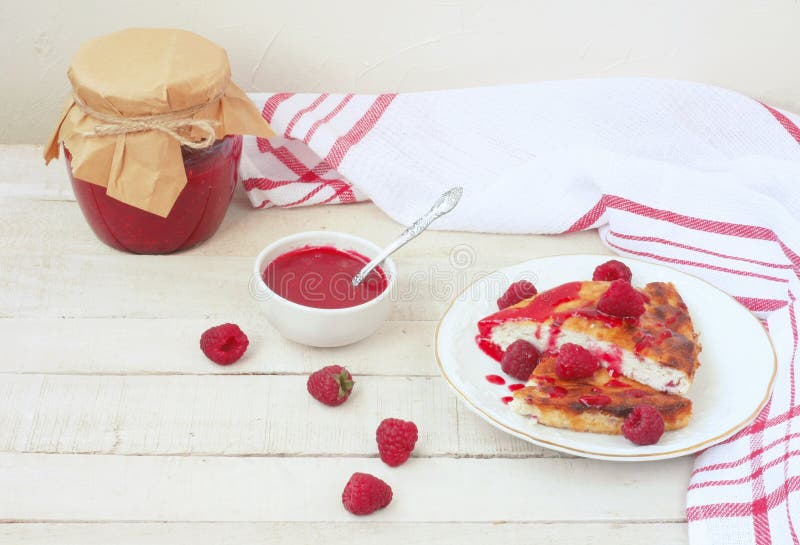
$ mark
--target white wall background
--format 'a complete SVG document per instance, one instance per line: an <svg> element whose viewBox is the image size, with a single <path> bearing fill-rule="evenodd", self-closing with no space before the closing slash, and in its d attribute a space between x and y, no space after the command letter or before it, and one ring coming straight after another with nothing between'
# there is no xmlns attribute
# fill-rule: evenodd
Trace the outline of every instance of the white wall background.
<svg viewBox="0 0 800 545"><path fill-rule="evenodd" d="M229 51L235 80L247 90L360 92L403 91L522 82L545 79L637 75L692 79L733 88L780 107L800 112L800 0L483 0L203 0L129 0L94 2L86 0L0 0L0 90L3 102L0 118L0 143L41 143L50 131L68 89L65 73L72 54L84 39L129 26L174 26L196 31L224 46Z"/></svg>

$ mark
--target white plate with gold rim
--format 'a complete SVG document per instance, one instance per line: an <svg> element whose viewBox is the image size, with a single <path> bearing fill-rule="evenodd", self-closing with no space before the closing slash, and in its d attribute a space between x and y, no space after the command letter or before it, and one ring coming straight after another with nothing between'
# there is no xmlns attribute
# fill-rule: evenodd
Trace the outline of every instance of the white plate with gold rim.
<svg viewBox="0 0 800 545"><path fill-rule="evenodd" d="M496 300L512 282L524 278L532 281L540 292L569 281L591 279L594 268L611 258L599 255L568 255L540 258L499 270L475 282L455 299L440 321L436 333L436 355L440 370L447 382L473 411L495 427L535 444L578 456L615 461L637 461L673 458L693 453L725 440L753 420L770 396L777 368L776 356L770 338L757 318L734 299L701 279L664 266L624 258L614 257L630 266L633 274L632 284L638 286L657 281L668 281L674 284L686 303L703 348L693 384L687 396L693 402L693 415L688 427L665 433L656 445L636 446L622 436L578 432L538 425L534 419L514 414L501 398L512 395L507 386L521 382L504 374L499 364L481 351L476 344L477 321L497 310ZM507 384L498 385L488 382L486 376L491 374L503 376Z"/></svg>

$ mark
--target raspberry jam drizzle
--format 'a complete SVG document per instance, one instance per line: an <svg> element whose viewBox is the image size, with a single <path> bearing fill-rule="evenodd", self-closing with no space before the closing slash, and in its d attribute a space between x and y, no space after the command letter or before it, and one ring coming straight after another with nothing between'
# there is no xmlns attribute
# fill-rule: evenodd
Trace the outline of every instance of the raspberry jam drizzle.
<svg viewBox="0 0 800 545"><path fill-rule="evenodd" d="M475 339L478 346L483 352L495 361L500 362L502 359L504 352L500 346L492 342L487 338L477 335Z"/></svg>
<svg viewBox="0 0 800 545"><path fill-rule="evenodd" d="M566 389L560 386L550 386L546 392L550 398L560 398L566 396L568 392Z"/></svg>
<svg viewBox="0 0 800 545"><path fill-rule="evenodd" d="M492 375L494 374L490 375L486 375L486 379L489 383L497 385L504 385L506 381L505 380L504 378L498 375Z"/></svg>
<svg viewBox="0 0 800 545"><path fill-rule="evenodd" d="M548 376L541 376L533 375L530 380L535 380L538 384L538 390L543 393L547 394L551 398L557 398L564 397L568 392L565 388L555 385L555 378Z"/></svg>
<svg viewBox="0 0 800 545"><path fill-rule="evenodd" d="M666 340L667 339L672 337L672 331L669 329L664 329L659 335L656 339L656 344L660 344Z"/></svg>
<svg viewBox="0 0 800 545"><path fill-rule="evenodd" d="M524 384L515 383L517 384L512 384L508 386L509 391L514 392L524 388Z"/></svg>
<svg viewBox="0 0 800 545"><path fill-rule="evenodd" d="M556 343L559 336L561 332L561 323L554 320L550 327L549 335L548 340L546 347L546 352L554 352L557 348Z"/></svg>
<svg viewBox="0 0 800 545"><path fill-rule="evenodd" d="M515 399L511 396L504 396L506 397L502 397L501 400L503 403L508 404Z"/></svg>
<svg viewBox="0 0 800 545"><path fill-rule="evenodd" d="M636 398L640 398L644 397L648 395L647 393L639 389L630 389L625 392L625 394L631 397Z"/></svg>
<svg viewBox="0 0 800 545"><path fill-rule="evenodd" d="M493 326L507 321L526 320L541 322L553 315L561 304L578 299L582 282L569 282L541 293L528 304L522 307L508 308L495 313L481 320L478 325L480 333L485 337L489 334Z"/></svg>
<svg viewBox="0 0 800 545"><path fill-rule="evenodd" d="M282 254L269 263L263 273L263 280L270 289L283 298L303 306L324 309L335 309L353 307L367 302L377 297L386 290L388 283L385 273L379 268L374 269L355 289L351 283L352 279L370 260L357 252L341 250L330 246L306 246Z"/></svg>
<svg viewBox="0 0 800 545"><path fill-rule="evenodd" d="M638 356L642 354L642 352L654 346L662 344L666 340L672 337L672 331L661 324L657 324L665 328L659 333L657 337L649 333L643 334L634 347L634 353Z"/></svg>
<svg viewBox="0 0 800 545"><path fill-rule="evenodd" d="M607 350L600 350L592 351L595 356L609 369L609 375L612 371L618 373L621 366L622 358L622 350L618 347L615 346Z"/></svg>
<svg viewBox="0 0 800 545"><path fill-rule="evenodd" d="M614 379L610 380L604 384L604 387L609 388L628 388L631 386L630 385L624 382Z"/></svg>
<svg viewBox="0 0 800 545"><path fill-rule="evenodd" d="M643 351L651 347L655 344L655 338L650 334L644 334L640 340L636 344L634 348L634 352L637 356L641 355Z"/></svg>
<svg viewBox="0 0 800 545"><path fill-rule="evenodd" d="M603 407L613 402L610 396L600 394L598 395L590 395L582 396L579 400L582 404L588 407L597 407L595 408Z"/></svg>
<svg viewBox="0 0 800 545"><path fill-rule="evenodd" d="M673 314L673 315L666 319L664 323L665 327L668 327L674 324L679 319L680 315L681 314Z"/></svg>

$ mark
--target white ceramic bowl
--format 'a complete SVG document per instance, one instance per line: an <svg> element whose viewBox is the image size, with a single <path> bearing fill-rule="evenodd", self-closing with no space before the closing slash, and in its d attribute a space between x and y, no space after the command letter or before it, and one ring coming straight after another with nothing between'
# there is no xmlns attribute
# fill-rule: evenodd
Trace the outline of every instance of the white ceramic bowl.
<svg viewBox="0 0 800 545"><path fill-rule="evenodd" d="M396 283L396 267L390 257L380 265L387 278L387 288L377 297L365 303L356 306L338 309L322 309L300 305L281 297L269 288L263 280L263 272L269 263L284 253L307 246L332 246L338 249L355 251L370 259L376 256L382 249L368 240L345 233L326 231L309 231L281 238L269 245L260 252L254 264L253 292L269 321L284 337L302 344L318 347L335 347L354 343L372 334L388 318L392 300L391 295Z"/></svg>

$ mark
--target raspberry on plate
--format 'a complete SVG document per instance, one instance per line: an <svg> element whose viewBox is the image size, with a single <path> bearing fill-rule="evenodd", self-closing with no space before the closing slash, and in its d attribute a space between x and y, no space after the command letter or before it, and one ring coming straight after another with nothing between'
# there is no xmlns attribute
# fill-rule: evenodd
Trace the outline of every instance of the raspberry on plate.
<svg viewBox="0 0 800 545"><path fill-rule="evenodd" d="M631 270L623 263L617 260L610 260L595 268L592 279L594 281L612 281L620 279L630 283L632 276Z"/></svg>
<svg viewBox="0 0 800 545"><path fill-rule="evenodd" d="M613 316L638 318L645 312L643 297L630 283L624 280L614 280L606 291L599 299L597 305L598 310Z"/></svg>
<svg viewBox="0 0 800 545"><path fill-rule="evenodd" d="M212 361L220 365L228 365L233 363L239 359L245 352L248 346L249 342L248 338L236 324L227 323L213 327L207 330L201 335L200 342L201 351Z"/></svg>
<svg viewBox="0 0 800 545"><path fill-rule="evenodd" d="M381 422L376 431L376 439L381 459L383 462L392 467L398 466L404 463L409 457L414 448L416 442L418 438L418 431L417 427L413 422L392 418L387 418Z"/></svg>
<svg viewBox="0 0 800 545"><path fill-rule="evenodd" d="M598 359L590 352L581 346L571 343L565 343L561 347L556 360L556 374L559 378L568 380L572 379L587 378L593 375L600 365Z"/></svg>
<svg viewBox="0 0 800 545"><path fill-rule="evenodd" d="M352 377L347 369L338 365L330 365L312 373L309 377L307 383L307 390L313 397L322 403L331 406L338 406L345 402L349 397L352 391L354 384Z"/></svg>
<svg viewBox="0 0 800 545"><path fill-rule="evenodd" d="M506 291L497 301L498 308L501 310L533 296L538 293L536 288L531 282L524 280L520 280L510 285Z"/></svg>
<svg viewBox="0 0 800 545"><path fill-rule="evenodd" d="M664 430L664 421L659 411L652 406L647 404L640 404L635 407L626 418L622 426L623 435L632 442L638 445L649 445L657 443L663 434Z"/></svg>
<svg viewBox="0 0 800 545"><path fill-rule="evenodd" d="M503 355L501 362L502 369L507 374L522 381L526 381L538 364L541 354L533 344L521 339L510 344Z"/></svg>
<svg viewBox="0 0 800 545"><path fill-rule="evenodd" d="M385 507L391 502L393 495L391 487L385 482L372 475L363 473L356 472L351 477L345 487L342 494L342 502L345 508L351 513L355 515L367 515Z"/></svg>

